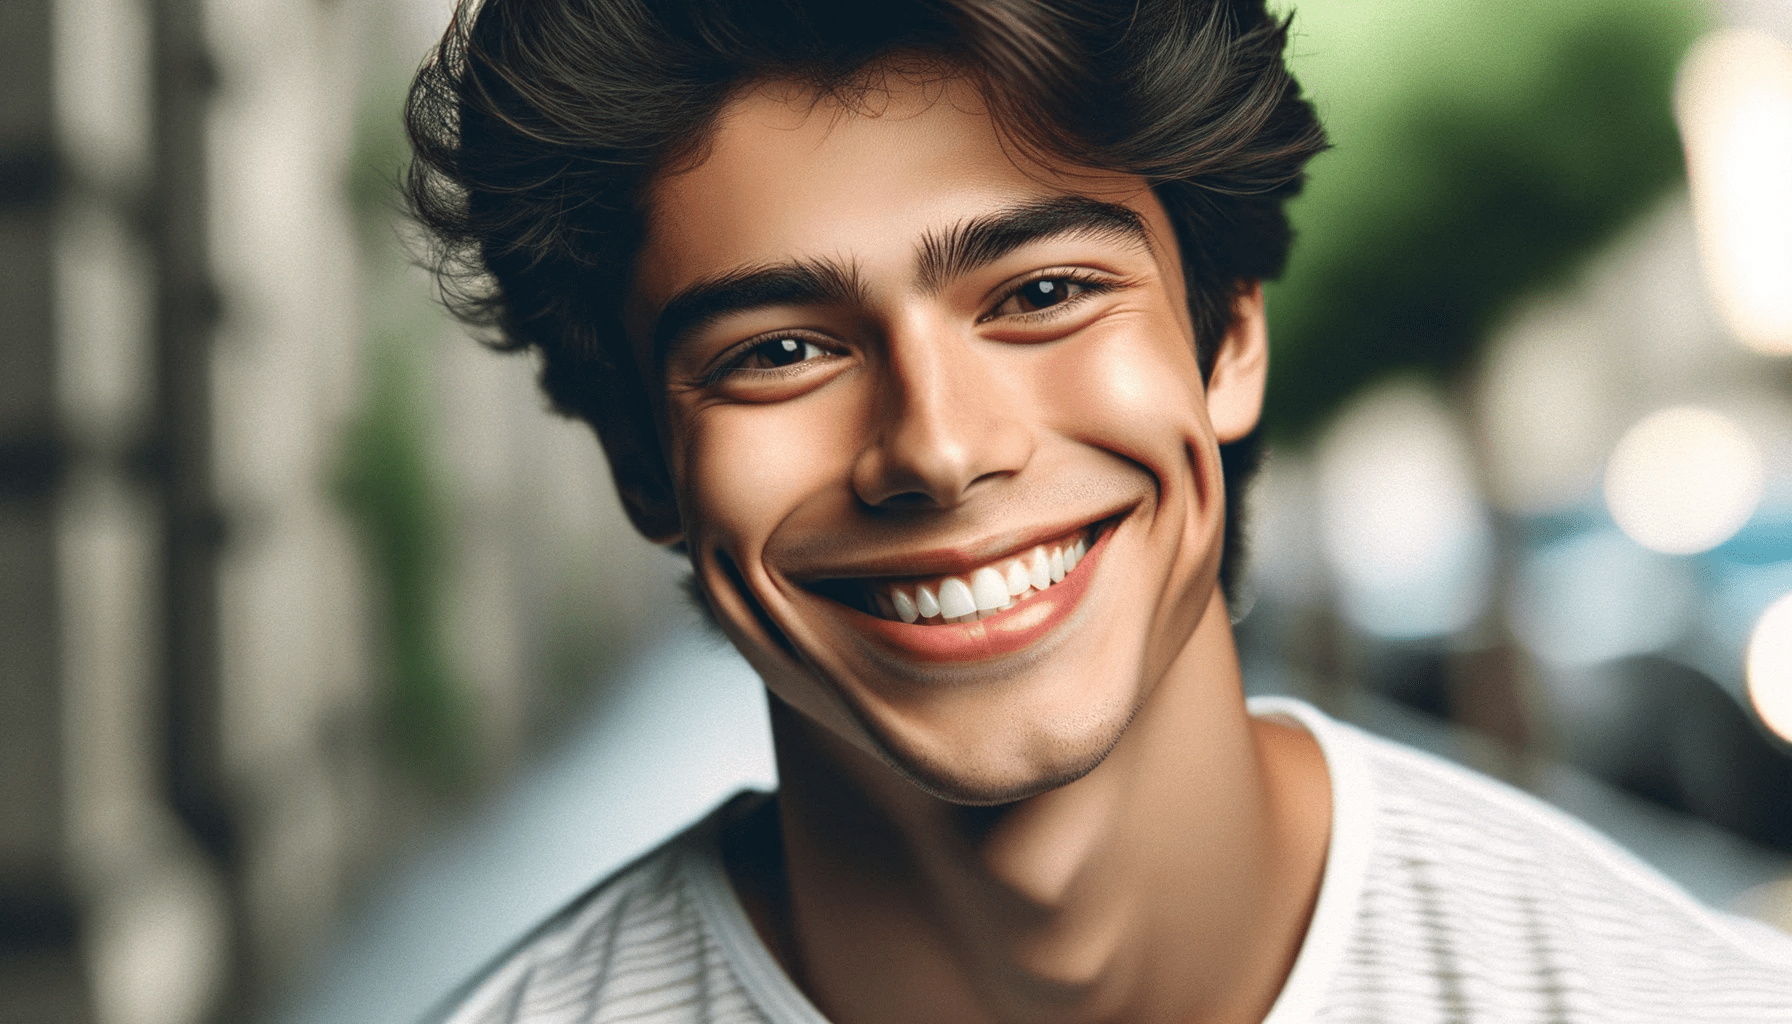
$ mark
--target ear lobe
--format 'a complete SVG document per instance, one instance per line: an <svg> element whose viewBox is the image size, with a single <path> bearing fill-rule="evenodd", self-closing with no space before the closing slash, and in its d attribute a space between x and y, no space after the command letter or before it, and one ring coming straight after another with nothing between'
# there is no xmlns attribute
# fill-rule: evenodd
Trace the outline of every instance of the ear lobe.
<svg viewBox="0 0 1792 1024"><path fill-rule="evenodd" d="M646 539L655 544L665 546L682 540L682 525L674 503L655 497L642 488L624 484L619 477L617 481L618 493L631 523Z"/></svg>
<svg viewBox="0 0 1792 1024"><path fill-rule="evenodd" d="M1267 326L1261 282L1252 282L1235 297L1231 324L1223 338L1207 383L1207 411L1218 441L1223 444L1239 440L1256 427L1261 414L1269 360Z"/></svg>
<svg viewBox="0 0 1792 1024"><path fill-rule="evenodd" d="M682 525L670 481L666 473L657 443L649 443L618 423L612 422L598 432L619 497L632 525L651 542L662 546L682 540Z"/></svg>

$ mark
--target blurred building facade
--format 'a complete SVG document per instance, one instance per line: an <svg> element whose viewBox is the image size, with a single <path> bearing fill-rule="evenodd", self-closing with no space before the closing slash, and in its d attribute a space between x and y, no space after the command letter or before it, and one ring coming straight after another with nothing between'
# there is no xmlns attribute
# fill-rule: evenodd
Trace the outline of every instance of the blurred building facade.
<svg viewBox="0 0 1792 1024"><path fill-rule="evenodd" d="M289 635L315 625L306 600L334 609L355 590L328 572L349 562L342 540L318 529L315 490L278 503L279 521L251 524L228 447L239 411L218 405L219 353L259 298L240 281L219 282L217 256L234 254L217 170L221 99L261 91L278 73L228 80L200 2L11 3L6 57L8 118L18 118L22 95L37 98L31 134L8 134L6 166L31 169L27 188L8 189L9 219L35 225L29 243L5 245L8 256L38 260L30 274L11 273L4 311L9 392L6 446L27 460L6 465L9 521L29 510L33 531L0 575L8 600L3 641L9 828L28 832L29 862L13 867L0 905L13 925L1 959L0 1016L8 1020L190 1021L235 1014L308 916L275 926L281 884L323 894L299 909L327 914L330 884L358 852L342 841L372 809L343 805L304 815L320 790L376 797L355 773L366 757L354 748L306 751L255 733L256 718L278 717L300 733L366 685L350 612L330 630L348 643L309 643L292 652L277 678L229 657L253 630ZM304 178L330 175L342 149L316 133L283 130L296 156L285 182L314 185L285 196L284 209L315 231L309 241L266 236L285 251L282 272L311 307L315 365L352 351L352 246L330 193ZM276 624L245 617L242 577L296 545L314 571L283 574L289 599ZM287 864L256 803L272 795L270 810L338 843L307 864ZM298 61L322 11L299 8L300 24L267 41ZM305 459L262 446L252 461L304 486ZM328 415L306 409L279 422L287 437L328 429ZM258 401L313 398L303 376L264 387ZM258 707L255 683L282 687L289 706L274 716ZM305 594L304 580L323 574L331 592ZM336 391L351 379L352 364L337 370ZM338 280L305 279L335 266ZM300 88L339 80L320 73Z"/></svg>
<svg viewBox="0 0 1792 1024"><path fill-rule="evenodd" d="M190 1022L246 1019L308 959L367 868L500 774L610 660L627 654L674 599L658 557L625 529L589 434L543 415L526 362L501 365L447 322L405 250L390 189L402 148L397 112L408 75L446 19L446 5L269 0L21 0L0 6L0 624L0 1021ZM433 670L428 736L406 736L406 674L418 648ZM430 563L426 578L393 570L390 522L412 558ZM355 452L369 447L415 471L417 490ZM427 630L407 632L403 611L424 583ZM424 519L380 514L423 507Z"/></svg>

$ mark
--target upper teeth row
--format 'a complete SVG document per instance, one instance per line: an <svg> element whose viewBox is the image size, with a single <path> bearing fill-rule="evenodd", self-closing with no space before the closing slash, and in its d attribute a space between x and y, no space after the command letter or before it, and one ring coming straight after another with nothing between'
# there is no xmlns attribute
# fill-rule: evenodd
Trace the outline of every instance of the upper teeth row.
<svg viewBox="0 0 1792 1024"><path fill-rule="evenodd" d="M954 575L928 584L889 587L876 594L876 604L885 617L908 623L927 620L951 623L973 621L1006 609L1062 580L1087 553L1087 540L1080 538L1068 545L1038 546L1027 554L975 570L967 580Z"/></svg>

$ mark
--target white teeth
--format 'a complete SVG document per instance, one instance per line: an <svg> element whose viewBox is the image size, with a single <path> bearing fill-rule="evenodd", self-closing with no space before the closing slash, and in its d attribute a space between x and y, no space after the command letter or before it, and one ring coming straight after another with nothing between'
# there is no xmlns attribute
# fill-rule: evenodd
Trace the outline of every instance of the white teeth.
<svg viewBox="0 0 1792 1024"><path fill-rule="evenodd" d="M1010 596L1006 582L1001 574L992 568L986 567L977 570L972 576L970 588L977 610L996 610L1009 602Z"/></svg>
<svg viewBox="0 0 1792 1024"><path fill-rule="evenodd" d="M895 585L869 595L877 613L885 618L911 624L924 619L952 623L975 621L1006 610L1063 580L1088 553L1088 538L1081 538L1063 547L1036 546L1031 552L995 566L980 567L967 577L947 577L933 586L916 585L912 591Z"/></svg>
<svg viewBox="0 0 1792 1024"><path fill-rule="evenodd" d="M921 617L930 618L941 615L941 610L939 602L934 592L926 586L919 586L916 592L916 607Z"/></svg>
<svg viewBox="0 0 1792 1024"><path fill-rule="evenodd" d="M917 605L903 589L895 589L892 594L891 600L898 618L905 623L914 623L919 616Z"/></svg>
<svg viewBox="0 0 1792 1024"><path fill-rule="evenodd" d="M1026 567L1021 560L1016 560L1010 563L1004 575L1004 581L1009 595L1016 598L1030 586L1030 578Z"/></svg>
<svg viewBox="0 0 1792 1024"><path fill-rule="evenodd" d="M955 576L942 582L938 598L940 613L949 620L973 614L978 609L978 602L974 599L971 587Z"/></svg>

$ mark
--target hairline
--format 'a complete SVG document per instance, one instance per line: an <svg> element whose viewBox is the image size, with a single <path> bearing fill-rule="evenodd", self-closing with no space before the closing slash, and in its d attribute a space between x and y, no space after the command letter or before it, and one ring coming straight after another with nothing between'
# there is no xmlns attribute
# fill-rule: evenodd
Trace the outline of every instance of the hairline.
<svg viewBox="0 0 1792 1024"><path fill-rule="evenodd" d="M939 92L927 97L927 107L949 100L946 89L953 81L966 82L982 101L1000 147L1015 166L1032 177L1030 164L1061 176L1126 174L1137 178L1145 190L1156 193L1158 183L1128 168L1091 166L1080 162L1078 155L1033 137L1025 126L1013 124L1004 103L991 101L1007 90L990 69L940 49L906 47L876 55L831 80L822 78L819 66L806 73L800 63L770 74L748 75L724 89L712 113L699 121L685 138L669 143L644 173L636 202L640 231L634 251L628 255L618 319L630 362L641 385L657 391L670 346L659 327L667 311L691 285L649 309L640 304L640 260L652 236L663 183L701 167L713 153L713 144L730 119L740 114L746 98L767 91L793 107L806 104L808 117L829 106L831 118L887 116L884 111L864 109L863 98L883 90L891 75ZM808 275L828 261L800 258L738 265L693 282L695 287L765 271L785 269ZM1165 204L1171 233L1162 243L1174 247L1185 278L1190 267L1179 237L1181 226ZM1234 295L1246 279L1209 282L1216 291ZM1184 280L1186 308L1195 300L1192 282ZM1156 250L1157 243L1148 229L1142 233L1146 247ZM849 277L856 277L857 265L843 268ZM1195 338L1198 352L1203 339Z"/></svg>

